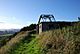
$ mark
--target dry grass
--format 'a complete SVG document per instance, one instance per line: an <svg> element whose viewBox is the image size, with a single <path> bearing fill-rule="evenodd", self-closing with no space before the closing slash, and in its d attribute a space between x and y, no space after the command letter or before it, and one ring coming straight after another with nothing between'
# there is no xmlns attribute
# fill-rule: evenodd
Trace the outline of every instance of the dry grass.
<svg viewBox="0 0 80 54"><path fill-rule="evenodd" d="M23 47L27 49L25 50L24 48L24 51L21 51L25 54L27 53L28 54L80 54L80 23L77 24L73 25L75 26L68 27L61 29L53 30L44 32L38 36L37 35L35 39L28 43L27 44L26 46L28 47ZM25 31L18 33L15 37L10 40L7 44L0 49L0 54L9 54L7 53L11 50L10 49L14 47L16 43L20 42L20 40L24 39L25 36L28 36L28 32L23 32Z"/></svg>
<svg viewBox="0 0 80 54"><path fill-rule="evenodd" d="M7 44L0 48L0 54L8 54L9 50L10 52L11 50L16 44L20 42L20 40L24 39L25 37L29 35L29 32L23 31L19 33L13 38L8 42L7 43Z"/></svg>
<svg viewBox="0 0 80 54"><path fill-rule="evenodd" d="M45 54L80 54L80 23L76 24L75 25L75 26L64 28L62 30L60 29L49 31L47 31L39 35L38 39L37 37L38 40L38 44L40 48L41 46L42 53Z"/></svg>

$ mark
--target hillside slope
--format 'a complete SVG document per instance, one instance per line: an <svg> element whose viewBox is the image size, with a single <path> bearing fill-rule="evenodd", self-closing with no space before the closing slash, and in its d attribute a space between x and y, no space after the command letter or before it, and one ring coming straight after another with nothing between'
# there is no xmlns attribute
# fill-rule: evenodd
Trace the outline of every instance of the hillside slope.
<svg viewBox="0 0 80 54"><path fill-rule="evenodd" d="M58 29L44 32L39 35L33 34L35 32L28 31L30 32L26 31L22 31L20 32L8 42L7 43L7 44L2 47L1 46L0 53L1 54L80 54L80 23L78 23L73 26L69 27L65 27L61 29Z"/></svg>
<svg viewBox="0 0 80 54"><path fill-rule="evenodd" d="M73 26L60 29L48 31L44 32L36 37L37 38L35 38L30 39L29 37L30 41L28 43L26 38L24 41L23 41L19 43L18 47L16 47L16 48L12 50L13 51L9 53L12 54L80 54L80 23L78 23Z"/></svg>
<svg viewBox="0 0 80 54"><path fill-rule="evenodd" d="M36 36L36 40L35 38L32 42L29 43L27 49L29 50L26 50L26 53L31 54L80 54L80 23L79 23L77 24L76 24L73 26L61 29L53 30L44 32L37 37Z"/></svg>
<svg viewBox="0 0 80 54"><path fill-rule="evenodd" d="M9 52L11 52L13 48L25 38L29 36L29 32L27 31L22 31L20 32L14 37L4 45L4 46L0 48L0 54L9 54Z"/></svg>

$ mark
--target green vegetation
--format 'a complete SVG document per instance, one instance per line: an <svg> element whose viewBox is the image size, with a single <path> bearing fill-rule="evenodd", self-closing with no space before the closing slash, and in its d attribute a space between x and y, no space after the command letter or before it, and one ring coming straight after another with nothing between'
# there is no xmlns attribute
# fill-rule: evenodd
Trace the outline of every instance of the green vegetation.
<svg viewBox="0 0 80 54"><path fill-rule="evenodd" d="M32 41L29 43L27 48L26 53L31 54L79 54L80 53L79 49L80 51L80 23L76 24L74 26L61 29L54 30L48 31L45 32L41 34Z"/></svg>
<svg viewBox="0 0 80 54"><path fill-rule="evenodd" d="M12 35L13 34L7 34L3 35L0 35L0 49L3 45L7 44L5 43L7 42L11 39Z"/></svg>
<svg viewBox="0 0 80 54"><path fill-rule="evenodd" d="M11 50L17 45L15 44L21 43L19 42L25 38L25 37L29 36L29 35L28 31L24 32L26 31L21 31L23 32L20 32L15 36L12 38L11 39L11 40L7 42L4 46L0 48L0 54L10 54L8 53L12 51Z"/></svg>
<svg viewBox="0 0 80 54"><path fill-rule="evenodd" d="M3 34L5 35L0 35L0 37L3 36L10 36L14 34Z"/></svg>
<svg viewBox="0 0 80 54"><path fill-rule="evenodd" d="M6 34L0 35L0 48L3 46L10 40L18 34L20 32L17 32L13 34Z"/></svg>
<svg viewBox="0 0 80 54"><path fill-rule="evenodd" d="M27 38L26 38L16 45L14 49L11 49L13 50L9 53L12 54L26 54L28 52L26 51L28 47L28 43L30 43L33 39L34 41L34 38L38 35L34 34L29 35Z"/></svg>
<svg viewBox="0 0 80 54"><path fill-rule="evenodd" d="M36 24L32 24L26 27L24 27L19 31L30 31L36 29Z"/></svg>
<svg viewBox="0 0 80 54"><path fill-rule="evenodd" d="M26 35L26 33L24 33L25 31L21 33L21 32L12 39L12 42L10 41L9 40L10 44L8 44L1 48L0 50L3 49L4 52L4 49L2 48L5 48L6 50L7 46L10 46L8 49L7 48L8 52L5 54L9 53L7 54L80 54L80 23L77 23L73 26L65 27L61 29L52 30L44 32L42 34L38 35L33 33L35 32L29 32L29 35L26 36L28 37L24 38L21 37L25 37ZM15 41L19 41L17 42L16 43L16 44L13 42ZM11 46L9 45L14 45L16 46ZM23 39L19 40L21 38ZM16 36L17 38L15 38ZM19 36L20 38L18 38Z"/></svg>
<svg viewBox="0 0 80 54"><path fill-rule="evenodd" d="M33 41L27 42L25 41L29 41L25 39L24 41L20 42L21 43L17 46L19 47L16 47L15 51L14 49L12 53L9 54L27 54L25 53L30 54L48 54L46 53L51 54L79 54L80 52L79 53L80 47L80 23L76 24L74 25L76 26L73 26L65 28L65 27L62 29L60 29L49 31L44 32L35 38L31 39Z"/></svg>

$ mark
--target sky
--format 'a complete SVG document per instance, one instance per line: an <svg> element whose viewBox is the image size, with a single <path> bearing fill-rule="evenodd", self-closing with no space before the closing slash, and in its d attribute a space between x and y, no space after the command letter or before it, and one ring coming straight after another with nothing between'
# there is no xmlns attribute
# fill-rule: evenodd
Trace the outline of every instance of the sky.
<svg viewBox="0 0 80 54"><path fill-rule="evenodd" d="M17 28L21 28L25 26L27 26L33 23L36 23L37 25L39 18L39 16L42 14L53 14L57 22L58 21L77 21L78 19L76 18L80 16L80 0L0 0L0 29L6 29Z"/></svg>

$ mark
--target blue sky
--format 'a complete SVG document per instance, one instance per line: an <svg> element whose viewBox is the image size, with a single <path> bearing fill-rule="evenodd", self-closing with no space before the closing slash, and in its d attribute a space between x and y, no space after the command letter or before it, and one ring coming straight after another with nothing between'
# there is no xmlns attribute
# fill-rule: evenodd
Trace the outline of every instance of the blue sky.
<svg viewBox="0 0 80 54"><path fill-rule="evenodd" d="M53 14L57 22L58 21L77 21L77 17L80 16L80 0L0 0L0 24L4 26L2 27L1 25L0 27L1 29L6 27L7 28L21 28L28 25L32 23L37 23L40 15L43 14ZM10 26L11 25L13 26Z"/></svg>

